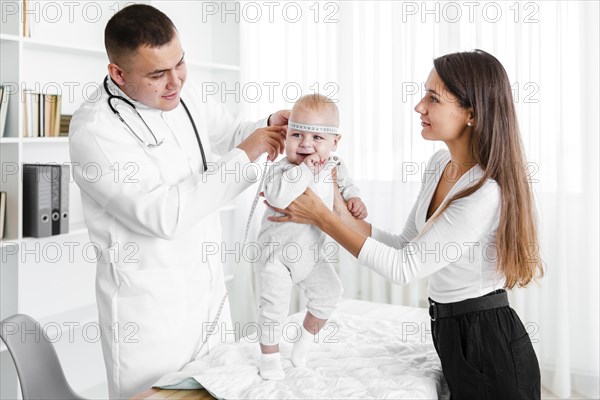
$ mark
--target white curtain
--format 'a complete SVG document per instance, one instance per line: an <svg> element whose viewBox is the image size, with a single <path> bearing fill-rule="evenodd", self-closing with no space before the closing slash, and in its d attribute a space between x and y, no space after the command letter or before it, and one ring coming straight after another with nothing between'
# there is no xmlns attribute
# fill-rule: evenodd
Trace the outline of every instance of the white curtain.
<svg viewBox="0 0 600 400"><path fill-rule="evenodd" d="M422 140L417 112L413 110L423 93L423 86L435 58L446 53L480 48L493 54L503 63L511 81L539 213L542 255L546 268L546 277L526 289L512 290L510 300L529 330L540 362L544 388L563 398L575 393L598 399L599 363L599 256L598 211L599 59L598 1L509 2L299 2L281 3L270 11L262 2L262 18L257 21L249 11L241 18L241 45L242 87L249 89L242 99L244 116L255 118L292 105L297 96L318 91L339 101L342 138L338 152L348 163L369 210L368 221L386 230L400 232L417 194L425 161L444 144ZM338 272L344 285L345 297L416 306L426 305L425 280L399 288L359 265L343 250L339 255ZM248 267L238 274L236 297L244 301L233 305L241 319L253 320L255 304L247 300L254 294L248 291L251 271ZM238 199L239 223L243 228L255 189ZM258 207L253 228L256 233L262 208ZM302 299L294 298L293 311L302 306ZM250 89L263 88L259 96Z"/></svg>

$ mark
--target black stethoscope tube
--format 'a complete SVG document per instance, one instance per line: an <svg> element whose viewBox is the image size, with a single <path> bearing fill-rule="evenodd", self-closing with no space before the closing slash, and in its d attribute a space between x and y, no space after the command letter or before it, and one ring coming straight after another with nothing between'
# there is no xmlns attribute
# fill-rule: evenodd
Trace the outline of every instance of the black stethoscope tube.
<svg viewBox="0 0 600 400"><path fill-rule="evenodd" d="M107 102L111 110L142 144L145 144L142 138L136 134L134 130L129 125L122 117L119 112L112 104L112 100L116 99L122 101L133 109L142 121L154 139L156 143L148 143L147 146L153 148L160 146L163 142L161 139L160 143L151 129L137 110L134 104L124 97L112 94L108 87L108 76L106 76L103 83L105 91L107 92L108 96ZM188 108L183 99L180 99L193 128L200 149L204 170L202 171L207 171L207 163L202 143L194 120Z"/></svg>

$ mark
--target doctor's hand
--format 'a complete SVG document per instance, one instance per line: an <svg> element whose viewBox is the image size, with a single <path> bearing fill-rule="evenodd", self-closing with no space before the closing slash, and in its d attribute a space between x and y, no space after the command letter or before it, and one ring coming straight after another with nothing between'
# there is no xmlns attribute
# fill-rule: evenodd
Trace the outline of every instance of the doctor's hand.
<svg viewBox="0 0 600 400"><path fill-rule="evenodd" d="M246 152L249 159L253 162L263 153L268 153L268 161L274 161L278 155L283 153L286 133L286 127L280 126L270 126L268 127L258 129L245 140L237 146L239 148Z"/></svg>
<svg viewBox="0 0 600 400"><path fill-rule="evenodd" d="M290 113L290 110L280 110L275 113L270 115L268 121L268 125L271 126L280 126L287 125Z"/></svg>

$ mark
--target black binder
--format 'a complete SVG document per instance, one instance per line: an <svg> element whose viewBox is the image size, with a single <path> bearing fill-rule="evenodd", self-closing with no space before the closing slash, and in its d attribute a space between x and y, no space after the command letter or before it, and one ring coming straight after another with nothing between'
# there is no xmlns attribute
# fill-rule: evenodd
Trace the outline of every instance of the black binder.
<svg viewBox="0 0 600 400"><path fill-rule="evenodd" d="M57 170L59 176L56 185L53 185L53 191L56 190L59 192L59 204L57 209L59 214L58 224L53 222L53 227L52 234L61 234L68 233L69 227L69 184L70 178L69 167L65 165L61 166L55 166L55 170Z"/></svg>
<svg viewBox="0 0 600 400"><path fill-rule="evenodd" d="M69 166L42 164L23 164L23 186L24 190L23 197L24 202L23 213L23 236L44 237L68 232L69 216Z"/></svg>
<svg viewBox="0 0 600 400"><path fill-rule="evenodd" d="M52 235L52 223L51 219L52 209L52 165L28 164L23 164L23 237L46 237Z"/></svg>

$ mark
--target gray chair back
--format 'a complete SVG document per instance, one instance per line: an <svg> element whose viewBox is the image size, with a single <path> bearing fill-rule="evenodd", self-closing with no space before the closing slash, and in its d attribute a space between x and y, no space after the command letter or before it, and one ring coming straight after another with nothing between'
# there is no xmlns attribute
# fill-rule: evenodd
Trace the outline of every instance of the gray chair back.
<svg viewBox="0 0 600 400"><path fill-rule="evenodd" d="M0 321L0 335L7 347L15 364L21 387L23 400L43 399L54 400L84 400L78 394L74 392L68 383L53 345L44 334L39 323L27 315L17 314Z"/></svg>

